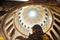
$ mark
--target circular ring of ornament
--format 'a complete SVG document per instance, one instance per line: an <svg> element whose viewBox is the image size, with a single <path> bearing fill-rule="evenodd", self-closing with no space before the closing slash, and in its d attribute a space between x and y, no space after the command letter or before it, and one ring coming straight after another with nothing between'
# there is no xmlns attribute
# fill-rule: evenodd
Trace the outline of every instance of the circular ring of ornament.
<svg viewBox="0 0 60 40"><path fill-rule="evenodd" d="M30 34L32 34L32 27L37 24L39 24L42 28L44 32L46 32L51 28L52 20L52 15L50 11L47 7L40 5L29 5L27 6L21 7L17 13L15 15L15 23L16 27L15 28L21 33L28 36ZM18 26L17 27L17 25L18 25ZM25 32L25 33L24 34L24 32Z"/></svg>

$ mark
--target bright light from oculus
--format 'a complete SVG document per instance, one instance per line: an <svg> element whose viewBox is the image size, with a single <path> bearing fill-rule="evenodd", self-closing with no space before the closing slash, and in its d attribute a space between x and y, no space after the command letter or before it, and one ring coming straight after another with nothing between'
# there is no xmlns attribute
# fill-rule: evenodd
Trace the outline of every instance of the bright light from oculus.
<svg viewBox="0 0 60 40"><path fill-rule="evenodd" d="M36 19L38 15L38 11L35 9L30 9L27 14L29 15L27 16L33 20Z"/></svg>

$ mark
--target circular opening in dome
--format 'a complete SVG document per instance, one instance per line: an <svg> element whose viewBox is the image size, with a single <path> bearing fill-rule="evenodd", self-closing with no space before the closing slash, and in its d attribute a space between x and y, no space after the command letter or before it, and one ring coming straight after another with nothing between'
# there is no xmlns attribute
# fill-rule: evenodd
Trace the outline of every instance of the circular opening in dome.
<svg viewBox="0 0 60 40"><path fill-rule="evenodd" d="M35 9L31 9L27 12L27 16L31 19L33 19L33 20L37 18L38 14L38 11Z"/></svg>

